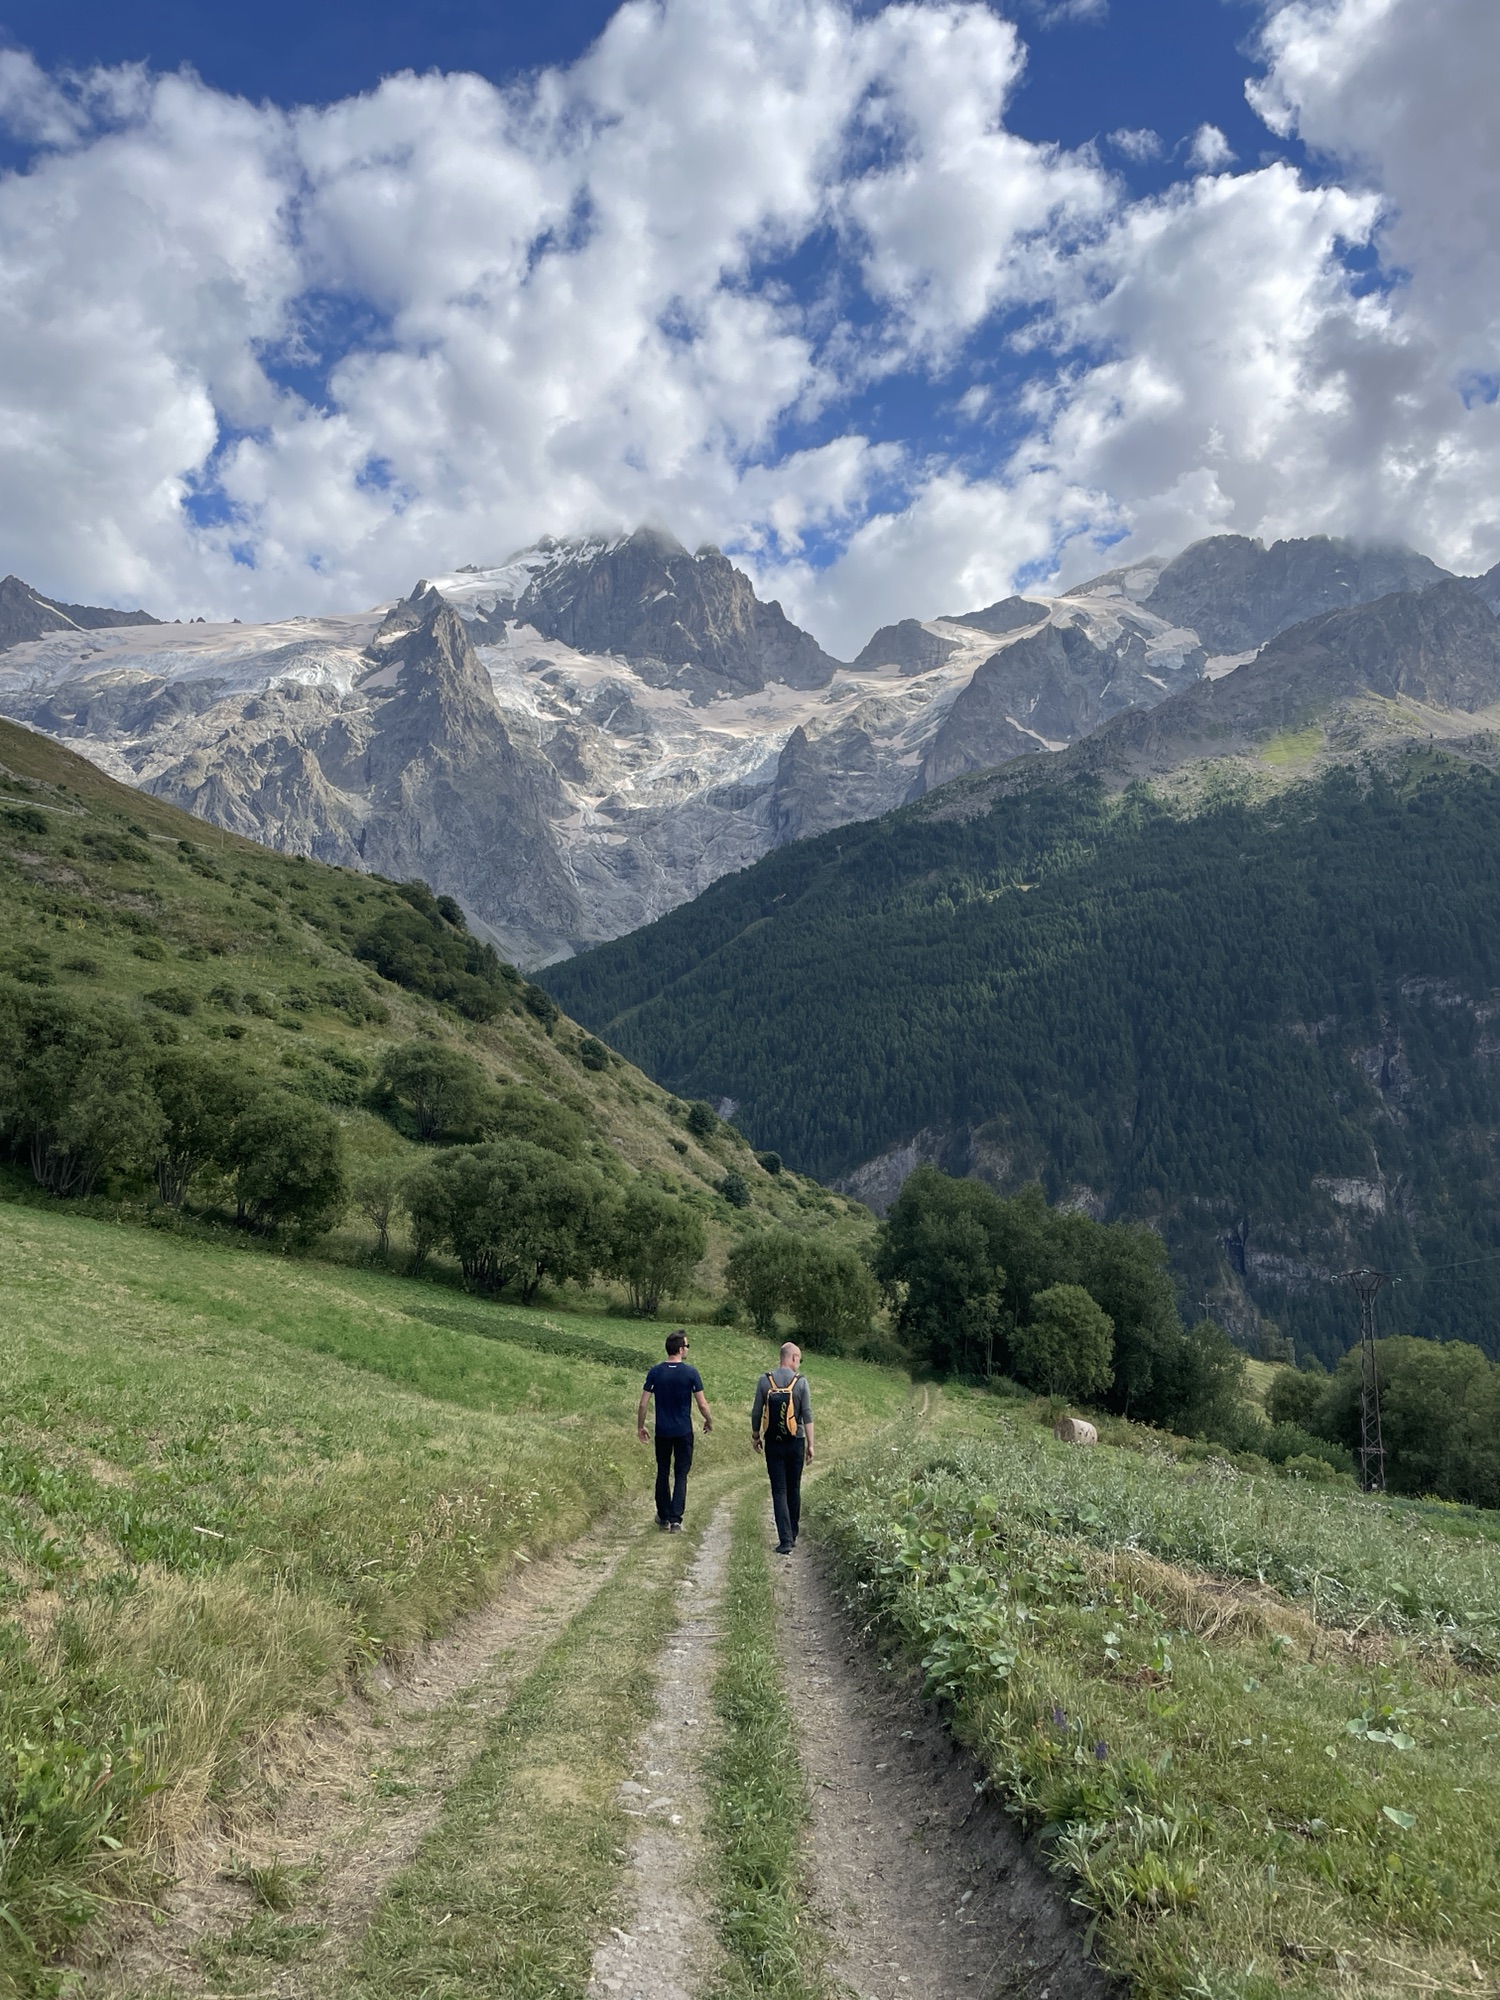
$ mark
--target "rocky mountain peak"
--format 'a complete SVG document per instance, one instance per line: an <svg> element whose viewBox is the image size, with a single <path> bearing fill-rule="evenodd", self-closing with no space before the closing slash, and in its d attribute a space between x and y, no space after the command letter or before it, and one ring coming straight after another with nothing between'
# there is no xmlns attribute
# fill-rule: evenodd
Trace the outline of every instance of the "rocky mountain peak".
<svg viewBox="0 0 1500 2000"><path fill-rule="evenodd" d="M958 649L957 642L932 633L916 619L904 619L895 624L880 628L852 662L856 669L876 669L893 665L904 675L918 675L940 666Z"/></svg>
<svg viewBox="0 0 1500 2000"><path fill-rule="evenodd" d="M1048 616L1049 604L1014 594L979 610L947 616L942 622L966 626L997 636L1003 636L1039 622Z"/></svg>
<svg viewBox="0 0 1500 2000"><path fill-rule="evenodd" d="M64 603L48 599L13 573L0 580L0 652L55 632L87 631L122 626L154 625L162 622L143 610L129 611Z"/></svg>
<svg viewBox="0 0 1500 2000"><path fill-rule="evenodd" d="M774 680L799 689L825 686L839 665L786 617L779 603L759 601L749 577L709 543L692 555L673 535L658 526L644 526L621 538L545 539L491 572L460 572L440 585L480 642L502 639L506 623L519 623L582 653L622 658L647 685L684 689L696 702L755 692Z"/></svg>
<svg viewBox="0 0 1500 2000"><path fill-rule="evenodd" d="M1321 536L1265 544L1241 535L1220 535L1195 543L1163 567L1143 606L1173 625L1193 628L1211 654L1232 654L1260 647L1281 631L1323 613L1371 602L1390 593L1427 590L1450 575L1429 559L1404 546L1372 544Z"/></svg>

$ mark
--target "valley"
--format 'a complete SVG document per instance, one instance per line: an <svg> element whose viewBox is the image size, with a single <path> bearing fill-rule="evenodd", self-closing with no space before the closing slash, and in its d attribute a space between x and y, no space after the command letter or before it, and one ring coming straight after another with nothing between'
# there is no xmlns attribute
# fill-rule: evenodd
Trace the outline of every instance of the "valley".
<svg viewBox="0 0 1500 2000"><path fill-rule="evenodd" d="M1497 1952L1494 1668L1500 1623L1493 1513L1495 1372L1470 1349L1390 1342L1392 1493L1357 1491L1347 1441L1349 1377L1287 1369L1343 1353L1352 1261L1398 1271L1381 1324L1494 1346L1499 648L1488 580L1448 579L1408 552L1216 541L1060 595L883 628L848 666L831 659L721 557L651 536L540 548L358 615L255 629L126 622L0 587L0 910L0 1294L0 1993L5 2000L664 1995L674 2000L951 2000L955 1992L1174 2000L1489 1990ZM803 1545L778 1563L742 1410L779 1337L804 1343L819 1425ZM632 1400L670 1322L684 1323L716 1411L695 1463L686 1535L655 1534ZM1093 1375L1043 1338L1083 1314L1105 1345ZM1087 1450L1052 1435L1080 1407L1099 1434Z"/></svg>

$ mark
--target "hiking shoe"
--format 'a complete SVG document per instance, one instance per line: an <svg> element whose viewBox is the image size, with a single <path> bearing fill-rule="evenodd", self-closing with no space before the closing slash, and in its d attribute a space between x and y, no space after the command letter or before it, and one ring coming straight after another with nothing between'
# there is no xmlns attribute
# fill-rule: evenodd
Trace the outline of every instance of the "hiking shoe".
<svg viewBox="0 0 1500 2000"><path fill-rule="evenodd" d="M780 1556L789 1556L793 1551L793 1545L790 1543L779 1543L775 1546L774 1553Z"/></svg>
<svg viewBox="0 0 1500 2000"><path fill-rule="evenodd" d="M671 1524L668 1520L661 1518L657 1518L656 1525L658 1530L664 1532L669 1530Z"/></svg>
<svg viewBox="0 0 1500 2000"><path fill-rule="evenodd" d="M683 1522L675 1520L667 1524L671 1533L679 1533L683 1531Z"/></svg>

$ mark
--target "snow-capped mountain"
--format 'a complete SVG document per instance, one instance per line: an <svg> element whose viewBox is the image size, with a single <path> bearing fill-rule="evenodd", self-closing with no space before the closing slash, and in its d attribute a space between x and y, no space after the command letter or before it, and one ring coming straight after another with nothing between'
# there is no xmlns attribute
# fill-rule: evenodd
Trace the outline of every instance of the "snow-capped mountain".
<svg viewBox="0 0 1500 2000"><path fill-rule="evenodd" d="M974 612L882 628L851 664L836 662L712 546L690 553L659 530L622 537L543 542L492 568L469 567L419 584L407 599L366 612L261 625L90 624L31 592L58 620L0 647L0 711L60 738L116 775L275 847L429 883L456 896L509 957L533 966L641 926L784 841L876 815L963 773L1066 747L1128 709L1147 709L1198 680L1230 672L1276 632L1309 615L1442 579L1443 571L1407 550L1363 551L1325 540L1274 546L1218 537L1175 559L1111 573L1057 598L1012 598Z"/></svg>

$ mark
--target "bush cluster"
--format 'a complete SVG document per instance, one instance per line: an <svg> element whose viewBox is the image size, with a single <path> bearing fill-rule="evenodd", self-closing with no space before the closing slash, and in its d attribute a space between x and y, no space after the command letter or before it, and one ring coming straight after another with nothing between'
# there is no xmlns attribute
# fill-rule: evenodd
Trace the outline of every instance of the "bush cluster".
<svg viewBox="0 0 1500 2000"><path fill-rule="evenodd" d="M910 1175L879 1233L874 1267L912 1357L941 1372L1008 1374L1039 1392L1103 1401L1111 1410L1188 1432L1220 1433L1242 1427L1241 1356L1212 1322L1183 1327L1160 1238L1145 1228L1099 1222L1050 1207L1035 1185L1008 1199L978 1181L957 1179L924 1165Z"/></svg>
<svg viewBox="0 0 1500 2000"><path fill-rule="evenodd" d="M725 1270L728 1294L747 1310L759 1335L773 1338L778 1328L778 1314L792 1316L797 1338L809 1348L833 1354L862 1353L869 1345L878 1291L869 1267L854 1249L772 1226L741 1238L732 1251Z"/></svg>
<svg viewBox="0 0 1500 2000"><path fill-rule="evenodd" d="M327 1230L344 1211L347 1198L341 1133L323 1107L265 1083L232 1061L166 1042L125 1011L102 1002L83 1007L46 992L0 986L0 1142L28 1165L38 1185L58 1195L90 1196L113 1174L149 1179L164 1203L178 1209L199 1178L213 1175L226 1193L241 1225L267 1234L285 1227L309 1236Z"/></svg>
<svg viewBox="0 0 1500 2000"><path fill-rule="evenodd" d="M488 1021L520 1004L536 1015L549 1029L559 1016L558 1004L542 989L526 981L515 967L500 959L493 946L470 935L460 905L450 896L435 896L425 883L413 881L395 886L403 905L386 909L353 940L354 956L374 966L381 976L409 990L448 1005L469 1019Z"/></svg>

